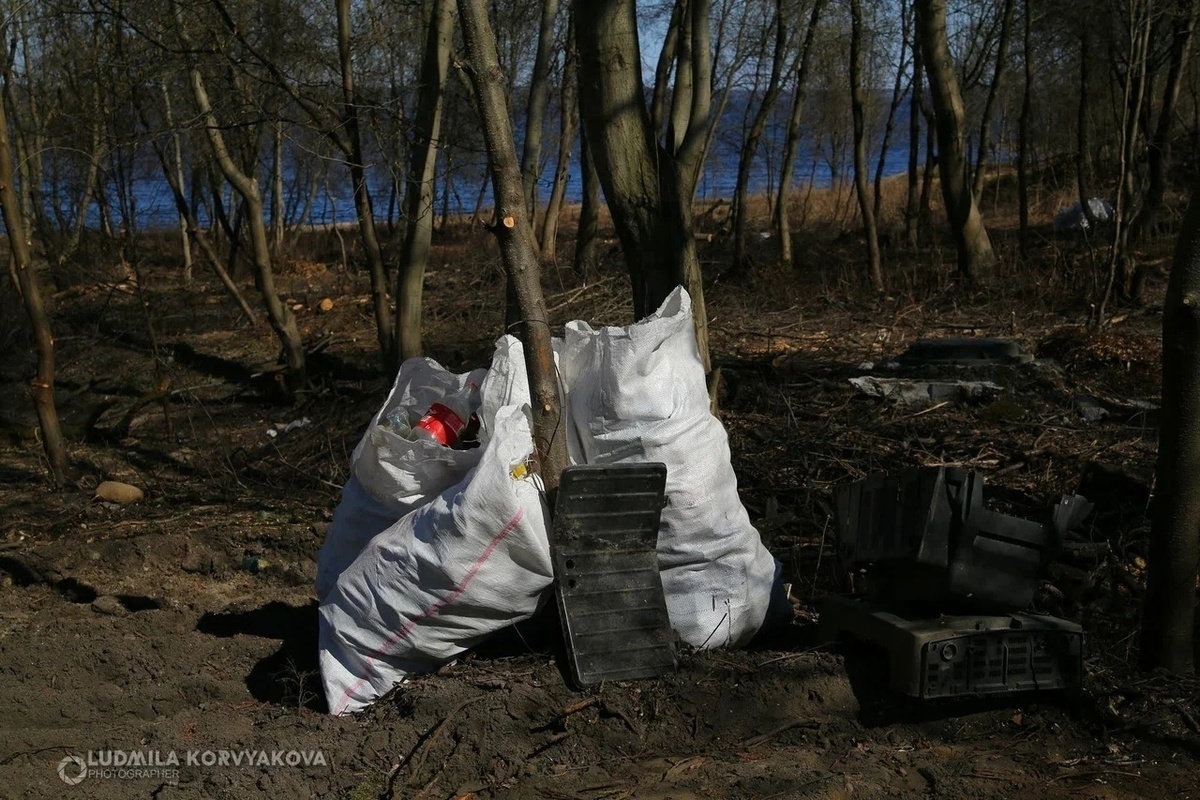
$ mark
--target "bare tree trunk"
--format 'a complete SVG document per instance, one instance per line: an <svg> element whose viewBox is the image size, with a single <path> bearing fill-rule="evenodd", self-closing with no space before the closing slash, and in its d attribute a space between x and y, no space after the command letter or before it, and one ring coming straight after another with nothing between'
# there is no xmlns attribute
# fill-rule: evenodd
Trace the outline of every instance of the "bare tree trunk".
<svg viewBox="0 0 1200 800"><path fill-rule="evenodd" d="M681 36L668 144L657 148L644 99L634 0L598 0L576 5L581 79L581 117L630 273L635 314L639 319L653 312L677 285L683 284L691 296L700 355L708 372L707 325L703 301L703 287L691 221L691 205L708 128L711 105L711 50L708 0L691 0L687 23Z"/></svg>
<svg viewBox="0 0 1200 800"><path fill-rule="evenodd" d="M861 46L862 32L862 12L860 0L850 0L851 21L849 74L852 103L854 146L854 170L855 186L867 242L868 258L868 277L874 290L881 295L885 290L875 217L868 192L864 122L865 95L861 82L862 60Z"/></svg>
<svg viewBox="0 0 1200 800"><path fill-rule="evenodd" d="M30 390L39 422L44 447L52 478L59 486L68 478L69 464L65 443L60 427L53 393L55 376L54 345L49 319L45 311L20 210L20 203L14 188L14 171L5 102L0 101L0 206L16 271L20 292L32 329L37 360L37 374L30 384Z"/></svg>
<svg viewBox="0 0 1200 800"><path fill-rule="evenodd" d="M352 62L351 45L350 0L337 0L338 47L344 105L343 127L349 148L349 168L360 235L368 263L376 328L382 361L389 370L398 368L397 346L388 297L388 278L386 274L376 228L371 197L367 183Z"/></svg>
<svg viewBox="0 0 1200 800"><path fill-rule="evenodd" d="M185 242L194 239L225 289L251 324L258 325L257 317L232 279L221 263L220 255L199 224L184 192L183 177L180 161L180 148L178 132L174 126L172 106L166 80L161 80L160 86L164 102L167 123L170 128L175 159L174 164L169 162L164 148L154 136L138 93L132 95L133 104L143 127L149 133L148 137L172 194L180 221Z"/></svg>
<svg viewBox="0 0 1200 800"><path fill-rule="evenodd" d="M802 119L814 41L825 0L814 0L801 50L792 98L775 212L777 231L781 249L780 263L789 268L794 267L790 227L790 196L796 159L798 154Z"/></svg>
<svg viewBox="0 0 1200 800"><path fill-rule="evenodd" d="M574 42L574 11L569 15L567 38L567 50L563 66L562 87L560 95L560 130L558 156L553 187L546 211L541 233L540 252L542 260L553 263L556 259L556 243L559 220L569 174L571 152L573 145L578 104L576 97L577 79L575 74L576 60L576 50Z"/></svg>
<svg viewBox="0 0 1200 800"><path fill-rule="evenodd" d="M79 247L98 181L100 164L105 149L103 134L108 114L101 96L101 87L98 81L94 87L92 102L92 132L88 166L84 179L84 183L77 207L75 220L70 233L66 240L53 256L55 263L63 264L73 256Z"/></svg>
<svg viewBox="0 0 1200 800"><path fill-rule="evenodd" d="M568 465L565 420L561 412L559 389L553 357L550 326L542 291L529 211L524 201L522 180L509 118L504 87L504 75L499 63L494 34L488 21L485 0L458 0L468 69L481 116L488 149L495 198L497 222L493 229L500 245L502 260L516 292L527 327L523 343L531 392L534 441L539 458L539 469L549 505L552 509L562 471Z"/></svg>
<svg viewBox="0 0 1200 800"><path fill-rule="evenodd" d="M1087 113L1090 100L1089 94L1090 78L1090 35L1086 29L1080 32L1079 100L1077 108L1076 151L1076 183L1082 210L1089 232L1095 230L1096 220L1088 202L1090 194L1087 189L1088 126Z"/></svg>
<svg viewBox="0 0 1200 800"><path fill-rule="evenodd" d="M1128 221L1130 205L1135 201L1134 166L1135 151L1138 146L1143 103L1147 90L1150 44L1154 20L1153 3L1149 0L1140 6L1131 0L1128 7L1130 37L1126 72L1124 79L1121 127L1119 141L1118 180L1113 219L1113 236L1109 254L1108 277L1099 305L1095 322L1099 327L1105 323L1107 309L1116 294L1125 292L1129 258Z"/></svg>
<svg viewBox="0 0 1200 800"><path fill-rule="evenodd" d="M910 247L915 248L918 244L920 225L920 195L918 191L921 135L921 108L923 101L924 77L923 60L919 43L914 38L912 47L913 61L909 116L909 142L906 207L905 212L905 235Z"/></svg>
<svg viewBox="0 0 1200 800"><path fill-rule="evenodd" d="M663 132L664 119L666 108L666 102L669 91L668 84L672 67L678 51L681 27L683 23L683 13L686 7L686 0L674 0L669 23L657 61L651 108L651 129L656 140Z"/></svg>
<svg viewBox="0 0 1200 800"><path fill-rule="evenodd" d="M1181 86L1186 75L1200 4L1186 3L1181 6L1173 21L1167 76L1164 83L1159 114L1147 151L1147 182L1142 205L1130 228L1129 237L1131 243L1137 243L1153 225L1164 204L1167 168L1170 164L1171 139Z"/></svg>
<svg viewBox="0 0 1200 800"><path fill-rule="evenodd" d="M1029 255L1029 144L1033 86L1032 12L1033 0L1024 0L1023 38L1024 84L1018 131L1018 179L1019 233L1020 251L1023 258Z"/></svg>
<svg viewBox="0 0 1200 800"><path fill-rule="evenodd" d="M283 156L284 152L283 143L283 124L282 119L276 119L273 128L272 173L271 247L274 254L278 255L284 243L284 197Z"/></svg>
<svg viewBox="0 0 1200 800"><path fill-rule="evenodd" d="M181 199L187 204L183 193L184 179L181 137L175 124L172 105L166 79L160 79L160 90L163 98L167 125L171 132L172 160L169 166L164 154L160 154L160 162L166 176L173 179L172 190L176 194L177 208ZM181 212L179 216L183 263L183 285L190 288L193 278L193 266L188 217ZM136 105L138 94L135 88L133 96ZM252 321L255 316L251 313L249 317ZM148 128L142 115L143 125Z"/></svg>
<svg viewBox="0 0 1200 800"><path fill-rule="evenodd" d="M915 0L917 19L935 114L938 143L939 163L943 196L958 256L958 275L969 283L995 262L992 247L967 180L967 154L964 140L965 114L954 63L947 42L945 0Z"/></svg>
<svg viewBox="0 0 1200 800"><path fill-rule="evenodd" d="M996 63L981 119L978 149L972 184L972 192L977 204L983 187L983 180L991 134L992 118L1007 60L1015 4L1015 0L1004 0L1002 17L997 45Z"/></svg>
<svg viewBox="0 0 1200 800"><path fill-rule="evenodd" d="M1195 620L1197 565L1200 560L1200 485L1194 478L1200 471L1200 195L1194 193L1177 244L1163 309L1162 406L1149 563L1140 644L1140 662L1144 669L1163 668L1183 675L1194 671Z"/></svg>
<svg viewBox="0 0 1200 800"><path fill-rule="evenodd" d="M406 359L422 354L423 284L433 232L434 204L434 183L436 175L437 146L440 134L443 92L448 71L456 11L453 0L436 0L430 22L422 65L421 80L405 198L406 235L400 259L397 293L397 329L400 358Z"/></svg>
<svg viewBox="0 0 1200 800"><path fill-rule="evenodd" d="M923 237L926 241L932 237L932 185L937 165L935 121L932 113L925 113L925 158L921 186L917 219L918 241Z"/></svg>
<svg viewBox="0 0 1200 800"><path fill-rule="evenodd" d="M275 288L268 238L263 213L263 204L257 180L243 173L235 163L227 148L222 131L214 115L202 75L197 67L193 66L190 71L193 92L214 156L221 171L242 197L250 232L256 281L264 302L270 324L280 340L286 365L285 386L288 395L293 396L306 384L306 355L302 339L291 309L281 299Z"/></svg>
<svg viewBox="0 0 1200 800"><path fill-rule="evenodd" d="M681 267L661 248L659 213L661 206L656 153L643 100L640 62L628 60L630 42L638 42L633 0L602 0L576 4L578 49L580 57L580 102L588 143L627 262L632 287L635 316L639 319L653 312L683 278Z"/></svg>
<svg viewBox="0 0 1200 800"><path fill-rule="evenodd" d="M904 95L903 77L908 65L906 60L907 48L910 41L909 21L910 17L907 0L900 0L901 32L901 44L898 65L894 81L892 97L889 107L875 172L873 190L873 213L877 223L881 216L882 190L882 180L895 123L896 115Z"/></svg>
<svg viewBox="0 0 1200 800"><path fill-rule="evenodd" d="M574 269L581 279L586 279L597 262L598 219L601 200L600 196L601 188L585 130L581 126L580 137L580 157L582 196L574 259Z"/></svg>
<svg viewBox="0 0 1200 800"><path fill-rule="evenodd" d="M746 134L740 151L733 209L734 252L733 259L733 268L736 273L747 274L753 270L746 253L747 204L749 192L748 187L750 171L762 136L778 99L787 43L787 28L784 18L783 0L776 0L773 23L775 38L770 74L766 90L750 127Z"/></svg>
<svg viewBox="0 0 1200 800"><path fill-rule="evenodd" d="M384 269L369 189L366 180L350 47L349 0L337 0L339 66L342 80L343 114L332 120L327 109L300 93L292 81L287 78L272 59L262 54L234 23L222 0L211 0L220 13L228 30L320 128L345 156L351 179L356 216L368 264L377 334L382 361L389 366L396 364L393 328L387 293L388 280ZM336 227L336 213L331 224ZM256 224L251 220L252 231Z"/></svg>
<svg viewBox="0 0 1200 800"><path fill-rule="evenodd" d="M526 207L530 213L530 225L536 227L536 212L537 204L536 189L540 171L541 149L545 113L548 100L550 63L554 42L554 27L560 0L541 0L541 16L535 60L530 82L521 166L524 198Z"/></svg>

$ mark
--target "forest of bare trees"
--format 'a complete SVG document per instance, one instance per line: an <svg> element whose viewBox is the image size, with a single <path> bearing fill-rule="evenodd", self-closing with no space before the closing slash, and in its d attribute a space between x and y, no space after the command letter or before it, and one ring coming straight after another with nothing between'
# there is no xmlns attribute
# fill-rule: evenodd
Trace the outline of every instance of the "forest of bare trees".
<svg viewBox="0 0 1200 800"><path fill-rule="evenodd" d="M1028 258L1037 240L1060 234L1081 242L1079 320L1099 329L1121 308L1142 304L1149 269L1142 245L1176 235L1200 150L1200 59L1192 58L1199 5L1188 0L989 0L969 3L940 0L500 0L337 0L333 2L188 0L154 3L125 0L5 0L0 25L4 45L0 118L0 198L12 257L2 291L23 301L39 366L30 387L55 480L68 481L70 465L54 413L54 315L41 296L117 270L137 270L168 241L180 287L209 273L244 319L279 347L278 396L287 403L311 383L310 349L276 283L280 265L301 254L304 233L327 229L340 243L347 269L366 274L380 369L423 353L423 288L434 236L455 225L485 226L497 235L510 295L509 327L522 330L531 356L549 358L548 320L537 265L571 264L585 279L599 257L600 220L610 220L628 275L634 316L647 316L680 283L693 297L701 358L710 366L704 297L782 264L801 274L814 265L793 246L814 187L837 196L828 234L859 247L854 272L866 293L885 298L900 279L892 267L900 248L949 273L962 291L988 286L996 265ZM1179 631L1192 625L1191 609L1147 646L1148 664L1192 668ZM718 263L699 257L696 234L700 228L729 246ZM545 442L557 418L552 384L538 388ZM1055 232L1053 217L1078 202L1082 230ZM1196 531L1171 553L1195 561ZM1016 217L998 236L995 209L1004 206Z"/></svg>

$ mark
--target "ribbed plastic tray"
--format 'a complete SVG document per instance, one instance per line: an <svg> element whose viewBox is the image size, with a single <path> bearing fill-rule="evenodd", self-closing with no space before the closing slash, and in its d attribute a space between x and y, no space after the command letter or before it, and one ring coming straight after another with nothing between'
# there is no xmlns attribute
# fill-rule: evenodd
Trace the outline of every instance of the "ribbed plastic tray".
<svg viewBox="0 0 1200 800"><path fill-rule="evenodd" d="M552 551L555 567L557 601L560 609L572 674L578 685L585 686L608 680L626 680L656 676L676 667L674 638L667 612L657 560L656 545L664 499L666 467L660 463L570 467L563 472L557 500Z"/></svg>

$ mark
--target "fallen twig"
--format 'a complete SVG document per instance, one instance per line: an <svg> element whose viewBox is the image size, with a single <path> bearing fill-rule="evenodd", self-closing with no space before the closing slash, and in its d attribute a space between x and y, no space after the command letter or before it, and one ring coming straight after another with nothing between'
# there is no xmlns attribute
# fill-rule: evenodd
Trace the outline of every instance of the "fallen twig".
<svg viewBox="0 0 1200 800"><path fill-rule="evenodd" d="M1200 725L1193 714L1181 703L1174 703L1173 707L1181 717L1187 726L1193 733L1200 734Z"/></svg>
<svg viewBox="0 0 1200 800"><path fill-rule="evenodd" d="M537 747L525 756L524 760L528 760L542 753L565 740L571 736L571 732L568 731L554 735L551 739Z"/></svg>
<svg viewBox="0 0 1200 800"><path fill-rule="evenodd" d="M796 728L813 729L811 730L820 729L821 723L813 720L792 720L792 721L764 733L741 741L738 746L744 748L752 748L761 744L783 733Z"/></svg>

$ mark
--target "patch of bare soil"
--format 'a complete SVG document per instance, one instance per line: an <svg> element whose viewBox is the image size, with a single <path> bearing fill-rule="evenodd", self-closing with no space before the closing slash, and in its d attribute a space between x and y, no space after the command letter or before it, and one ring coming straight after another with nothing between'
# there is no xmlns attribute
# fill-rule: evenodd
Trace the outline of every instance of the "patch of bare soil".
<svg viewBox="0 0 1200 800"><path fill-rule="evenodd" d="M762 273L747 285L715 284L710 293L713 345L742 497L802 603L793 627L742 652L685 653L679 672L660 679L574 691L564 681L553 616L531 620L454 665L400 687L361 716L337 719L326 715L316 665L315 557L347 471L349 454L390 383L377 368L364 276L306 263L280 279L313 348L313 388L293 407L280 407L270 394L277 350L267 331L247 328L215 286L177 290L165 269L144 269L145 286L100 283L75 287L52 298L61 373L59 393L79 483L64 492L49 489L19 380L29 373L20 346L0 366L7 401L0 410L0 701L0 797L303 797L506 798L1185 797L1200 793L1200 684L1132 671L1156 430L1158 319L1136 310L1098 339L1080 330L1076 297L1047 291L1037 273L1003 275L1004 293L942 291L913 265L896 261L897 296L863 301L843 289L845 271L810 268L802 277ZM1088 682L1081 696L1029 696L920 705L886 695L880 657L866 650L821 647L814 634L815 601L842 586L830 546L831 487L875 469L947 463L986 469L995 502L1011 513L1036 514L1064 492L1080 489L1099 503L1096 515L1050 570L1037 609L1082 621L1088 636ZM1055 364L993 375L1007 389L989 402L902 409L862 395L847 381L921 337L958 333L1013 336ZM474 235L444 243L427 285L432 354L452 369L480 365L502 325L500 276L484 265L494 247ZM585 286L566 270L549 269L545 285L554 318L623 324L629 313L624 280L613 263ZM178 775L59 779L61 759L91 751L177 755ZM147 490L144 502L124 507L90 499L97 482L125 480ZM242 751L321 754L322 765L235 765L229 760ZM1082 398L1093 398L1107 414L1089 423Z"/></svg>

